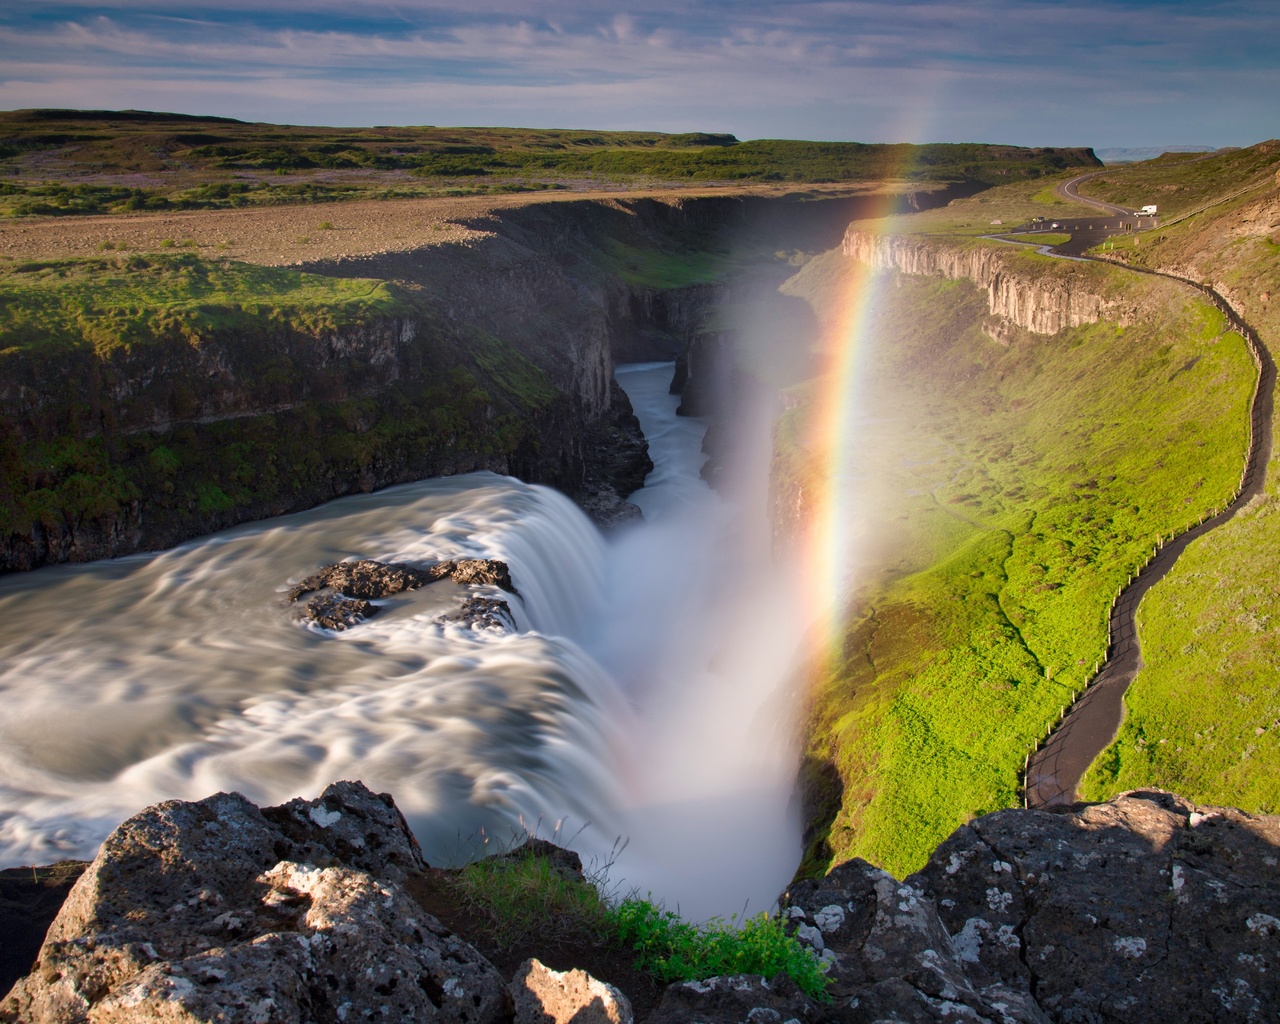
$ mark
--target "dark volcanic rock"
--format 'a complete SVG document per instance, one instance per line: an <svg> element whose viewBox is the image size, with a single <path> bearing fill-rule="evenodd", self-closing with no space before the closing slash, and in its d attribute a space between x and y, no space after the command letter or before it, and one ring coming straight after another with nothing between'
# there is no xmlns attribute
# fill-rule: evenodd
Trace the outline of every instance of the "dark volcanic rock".
<svg viewBox="0 0 1280 1024"><path fill-rule="evenodd" d="M757 975L744 974L678 983L669 986L658 1007L648 1019L648 1024L689 1024L696 1021L700 1024L779 1024L820 1020L813 1004L786 975L780 974L769 980Z"/></svg>
<svg viewBox="0 0 1280 1024"><path fill-rule="evenodd" d="M455 583L467 585L493 585L514 594L519 594L512 582L507 564L501 560L465 559L454 562L441 563L437 568L448 566L448 575Z"/></svg>
<svg viewBox="0 0 1280 1024"><path fill-rule="evenodd" d="M504 862L512 864L531 858L542 858L548 861L552 869L567 881L573 883L586 881L581 858L576 852L559 846L552 842L530 835L521 845L505 853L491 858L495 864Z"/></svg>
<svg viewBox="0 0 1280 1024"><path fill-rule="evenodd" d="M1066 813L1008 810L979 818L955 831L919 873L902 882L857 859L839 865L820 880L795 883L782 901L800 939L831 963L833 1005L822 1009L823 1021L1050 1022L1057 1024L1144 1024L1148 1022L1275 1021L1280 1004L1280 819L1194 805L1164 792L1135 792Z"/></svg>
<svg viewBox="0 0 1280 1024"><path fill-rule="evenodd" d="M968 977L932 899L917 885L903 882L857 858L835 867L823 880L797 882L784 897L782 910L792 918L801 941L811 946L829 965L833 1005L824 1009L822 1020L872 1023L883 1019L923 1022L965 1020L995 1024L1049 1024L1029 993L998 984L980 985Z"/></svg>
<svg viewBox="0 0 1280 1024"><path fill-rule="evenodd" d="M283 832L291 845L290 858L319 866L343 865L365 871L378 877L398 881L427 867L418 843L390 794L373 794L362 783L343 781L329 785L317 800L308 801L297 798L277 807L262 809L263 816Z"/></svg>
<svg viewBox="0 0 1280 1024"><path fill-rule="evenodd" d="M342 631L361 622L377 613L378 607L367 601L344 597L337 594L324 594L316 597L309 601L305 608L305 617L323 628L338 631Z"/></svg>
<svg viewBox="0 0 1280 1024"><path fill-rule="evenodd" d="M858 859L840 864L821 879L795 883L779 902L797 937L829 965L830 1002L809 1000L788 978L741 975L671 985L649 1024L767 1022L960 1024L1163 1024L1167 1022L1275 1022L1280 1005L1280 818L1194 805L1164 792L1138 792L1064 812L1008 810L985 816L957 829L920 872L902 882ZM325 1021L392 1019L477 1022L511 1018L514 996L517 1020L620 1020L625 1004L583 972L552 972L530 963L509 989L486 960L407 898L400 882L423 868L420 850L388 795L374 795L358 783L337 783L318 798L259 811L237 794L161 804L122 824L76 884L48 934L35 968L0 1005L0 1022ZM497 861L547 855L565 879L582 880L579 857L542 840L533 839Z"/></svg>
<svg viewBox="0 0 1280 1024"><path fill-rule="evenodd" d="M459 623L471 629L495 632L510 632L515 630L515 622L507 602L491 598L468 598L457 611L442 616L438 621L445 623Z"/></svg>
<svg viewBox="0 0 1280 1024"><path fill-rule="evenodd" d="M303 580L289 590L289 600L296 601L303 595L323 589L336 590L347 597L367 600L383 598L408 590L415 589L448 575L453 563L441 563L424 570L402 563L384 563L372 560L357 560L336 563L326 566L315 574Z"/></svg>
<svg viewBox="0 0 1280 1024"><path fill-rule="evenodd" d="M289 588L288 599L295 602L307 594L320 592L305 605L304 617L324 628L337 631L345 630L376 614L380 609L369 600L391 596L447 578L461 585L492 585L518 595L505 562L492 559L461 559L420 567L399 563L384 563L373 560L346 561L329 565ZM476 628L514 629L514 621L505 602L488 599L470 599L460 612L445 618L449 621L464 621Z"/></svg>
<svg viewBox="0 0 1280 1024"><path fill-rule="evenodd" d="M625 995L614 986L599 980L582 970L553 971L534 958L523 963L512 980L511 989L515 1010L515 1024L633 1024L635 1018L629 1001Z"/></svg>
<svg viewBox="0 0 1280 1024"><path fill-rule="evenodd" d="M610 405L606 414L587 435L585 447L585 470L582 486L574 496L575 501L597 525L608 527L643 518L640 508L623 499L642 486L653 465L648 453L648 445L629 399L617 381L612 380L610 390Z"/></svg>
<svg viewBox="0 0 1280 1024"><path fill-rule="evenodd" d="M35 969L0 1005L0 1022L15 1023L198 1021L293 1022L383 1019L480 1023L508 1017L506 985L492 965L415 904L395 880L422 864L417 846L393 805L356 783L339 783L316 801L297 801L263 813L238 794L220 794L195 803L169 801L146 810L118 827L73 889L48 934Z"/></svg>
<svg viewBox="0 0 1280 1024"><path fill-rule="evenodd" d="M1165 792L1134 792L1068 814L1014 810L984 816L957 830L909 882L925 887L936 900L958 956L977 983L1002 983L1032 992L1052 1020L1065 1022L1275 1021L1280 1003L1280 817L1250 815L1232 809L1199 807Z"/></svg>

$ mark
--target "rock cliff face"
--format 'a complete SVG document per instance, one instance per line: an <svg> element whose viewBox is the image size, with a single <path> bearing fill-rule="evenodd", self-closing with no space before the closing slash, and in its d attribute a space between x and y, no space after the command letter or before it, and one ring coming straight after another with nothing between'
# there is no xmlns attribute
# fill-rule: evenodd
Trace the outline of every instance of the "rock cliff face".
<svg viewBox="0 0 1280 1024"><path fill-rule="evenodd" d="M1280 1008L1280 818L1195 806L1168 793L1140 792L1063 813L1000 811L964 825L936 851L925 869L902 882L858 859L839 865L821 879L795 883L779 903L796 936L828 965L829 1002L815 1004L786 979L736 976L672 985L648 1020L652 1022L957 1022L1039 1024L1274 1021ZM3 1024L192 1021L347 1021L392 1016L420 1021L630 1021L626 993L580 972L554 972L528 961L509 983L473 948L414 902L403 883L424 869L420 851L389 796L376 796L357 783L337 783L315 799L260 811L237 794L157 805L120 826L76 884L50 929L36 964L0 1004Z"/></svg>
<svg viewBox="0 0 1280 1024"><path fill-rule="evenodd" d="M874 235L851 227L843 239L843 254L872 267L916 275L935 275L972 281L986 292L990 314L1035 333L1053 334L1066 328L1106 320L1122 325L1134 323L1141 314L1141 306L1106 279L1105 270L1087 262L1052 261L1052 267L1039 267L1033 274L1026 261L1026 253L1010 245L995 243L958 243L910 235Z"/></svg>
<svg viewBox="0 0 1280 1024"><path fill-rule="evenodd" d="M672 359L695 347L708 307L727 303L745 252L768 264L779 250L830 248L845 225L883 199L738 198L537 203L496 212L468 224L484 235L467 242L314 263L301 270L333 277L375 278L398 288L403 311L313 332L282 328L269 314L250 330L212 332L200 337L155 338L101 354L90 343L35 355L6 356L0 382L0 572L162 548L203 533L312 506L338 496L434 476L486 469L552 485L574 496L602 523L635 514L624 500L648 465L626 397L610 385L615 361ZM708 369L715 361L702 351L688 362L694 372L690 410L708 411ZM917 206L944 202L960 189L915 197Z"/></svg>
<svg viewBox="0 0 1280 1024"><path fill-rule="evenodd" d="M560 202L511 208L472 223L485 236L470 242L318 263L301 269L326 276L376 278L397 287L404 311L313 333L279 326L269 315L251 329L151 340L132 347L65 346L6 358L0 389L0 571L99 558L163 547L227 526L309 507L337 496L434 476L488 469L564 489L605 523L635 513L622 499L642 480L648 461L625 395L611 385L615 360L673 359L688 347L727 270L713 265L734 246L765 255L783 246L835 244L829 236L859 210L856 202L799 203L788 200L705 199Z"/></svg>
<svg viewBox="0 0 1280 1024"><path fill-rule="evenodd" d="M142 347L119 347L102 356L86 349L46 359L33 358L10 366L0 385L0 397L9 423L21 439L67 431L90 435L101 432L165 432L182 423L202 423L284 410L314 399L338 399L380 391L397 381L420 373L424 346L419 342L418 333L431 333L431 325L420 318L388 318L318 334L274 330L248 340L232 335L210 335L194 343L180 336Z"/></svg>
<svg viewBox="0 0 1280 1024"><path fill-rule="evenodd" d="M723 301L721 286L705 283L670 289L620 285L605 292L605 325L615 362L675 361L684 354L698 331L708 310Z"/></svg>

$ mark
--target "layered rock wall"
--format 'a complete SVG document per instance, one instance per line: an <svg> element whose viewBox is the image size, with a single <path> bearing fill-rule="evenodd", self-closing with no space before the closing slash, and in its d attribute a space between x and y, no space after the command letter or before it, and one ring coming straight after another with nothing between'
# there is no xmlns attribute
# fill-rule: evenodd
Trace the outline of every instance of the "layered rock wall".
<svg viewBox="0 0 1280 1024"><path fill-rule="evenodd" d="M995 241L954 242L913 235L877 235L850 227L843 240L843 254L876 269L968 280L986 291L989 313L1029 331L1049 335L1070 327L1107 320L1124 326L1136 322L1142 313L1140 303L1107 280L1105 270L1087 262L1042 261L1052 265L1033 268L1027 263L1027 253Z"/></svg>
<svg viewBox="0 0 1280 1024"><path fill-rule="evenodd" d="M608 258L612 243L624 236L634 252L646 245L676 251L742 217L740 207L648 204L638 212L586 201L529 207L480 223L489 236L469 245L442 246L307 266L304 270L336 277L371 277L396 283L407 312L315 333L276 326L267 317L250 331L157 339L100 353L88 345L7 356L0 380L0 440L12 454L0 483L0 571L108 557L161 547L245 521L299 510L342 495L430 477L487 469L575 494L601 522L635 514L621 499L642 482L649 463L628 401L612 381L615 358L674 359L710 290L630 285Z"/></svg>

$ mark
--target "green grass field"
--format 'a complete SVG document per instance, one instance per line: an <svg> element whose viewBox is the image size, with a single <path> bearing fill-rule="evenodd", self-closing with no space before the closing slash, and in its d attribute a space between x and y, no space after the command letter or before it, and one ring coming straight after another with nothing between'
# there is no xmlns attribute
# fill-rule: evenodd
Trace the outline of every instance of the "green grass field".
<svg viewBox="0 0 1280 1024"><path fill-rule="evenodd" d="M0 262L0 359L13 357L30 350L91 345L99 355L178 337L195 341L204 335L235 330L294 329L315 333L382 316L407 312L411 304L392 286L382 281L330 278L288 270L227 261L211 261L181 252L171 255L105 255L101 258L25 263Z"/></svg>
<svg viewBox="0 0 1280 1024"><path fill-rule="evenodd" d="M984 335L985 300L969 283L901 276L885 280L869 323L862 385L866 426L848 469L863 480L862 494L846 516L867 535L847 634L813 700L809 757L835 763L845 791L827 841L836 859L860 855L900 875L918 868L937 843L968 817L1015 804L1024 756L1087 677L1105 647L1105 612L1118 585L1146 558L1157 535L1184 527L1231 494L1240 472L1254 368L1242 341L1212 307L1140 278L1096 268L1152 307L1149 320L1123 329L1104 322L1043 337L1016 330L1007 348ZM787 290L808 296L820 315L848 272L841 256L829 253L808 263ZM1069 265L1021 252L1017 258L1040 261L1037 275L1069 274ZM781 469L804 477L804 451L780 452ZM802 404L781 435L804 438ZM827 851L812 850L808 869L821 869Z"/></svg>
<svg viewBox="0 0 1280 1024"><path fill-rule="evenodd" d="M1094 763L1080 790L1083 799L1106 799L1118 792L1155 785L1199 802L1237 806L1252 812L1280 812L1280 648L1280 591L1277 587L1276 537L1280 532L1280 502L1273 482L1268 493L1252 502L1236 519L1196 542L1184 553L1171 573L1144 598L1138 621L1145 667L1126 694L1127 716L1115 743Z"/></svg>

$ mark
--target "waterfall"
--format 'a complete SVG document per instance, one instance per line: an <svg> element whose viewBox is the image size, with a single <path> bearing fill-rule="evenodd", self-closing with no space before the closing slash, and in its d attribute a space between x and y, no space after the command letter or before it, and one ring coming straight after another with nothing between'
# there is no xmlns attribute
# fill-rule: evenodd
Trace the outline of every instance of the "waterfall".
<svg viewBox="0 0 1280 1024"><path fill-rule="evenodd" d="M462 861L533 828L572 837L587 858L606 858L621 838L630 843L609 874L615 887L641 889L696 917L767 908L798 860L798 828L789 802L795 762L784 691L792 653L788 586L737 547L742 517L696 479L699 425L677 420L665 387L670 367L622 369L660 462L651 486L638 495L649 521L607 540L562 494L487 473L431 480L339 500L307 512L229 530L159 554L47 569L0 579L0 866L89 857L112 827L150 802L236 789L262 805L315 794L331 781L348 777L393 794L434 864ZM479 556L507 561L520 596L485 590L510 604L518 630L500 634L438 621L473 589L445 581L386 599L377 617L339 634L304 627L286 598L287 586L325 563L351 557L417 562Z"/></svg>

